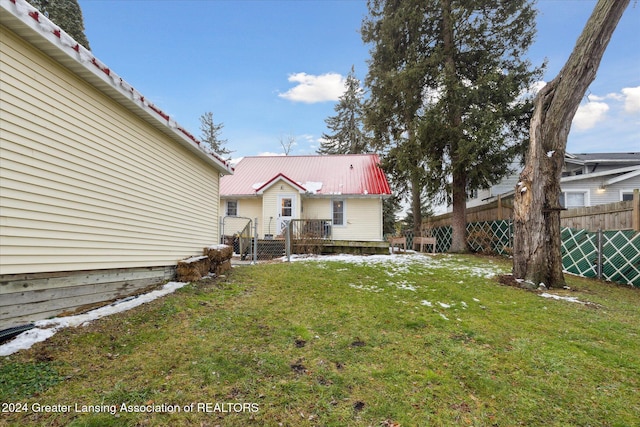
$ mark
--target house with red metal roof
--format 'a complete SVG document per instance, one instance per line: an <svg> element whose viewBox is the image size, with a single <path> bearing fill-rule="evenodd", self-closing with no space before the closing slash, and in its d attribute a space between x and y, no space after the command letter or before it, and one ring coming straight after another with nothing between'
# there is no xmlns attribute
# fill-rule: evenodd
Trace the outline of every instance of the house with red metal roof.
<svg viewBox="0 0 640 427"><path fill-rule="evenodd" d="M322 220L331 230L332 238L336 240L357 241L383 241L383 199L391 195L391 191L387 179L379 164L379 157L375 154L354 154L350 155L267 156L244 157L236 166L233 175L222 177L220 183L220 212L229 217L243 217L258 220L258 238L273 238L282 235L284 227L292 220ZM224 234L230 234L225 229Z"/></svg>

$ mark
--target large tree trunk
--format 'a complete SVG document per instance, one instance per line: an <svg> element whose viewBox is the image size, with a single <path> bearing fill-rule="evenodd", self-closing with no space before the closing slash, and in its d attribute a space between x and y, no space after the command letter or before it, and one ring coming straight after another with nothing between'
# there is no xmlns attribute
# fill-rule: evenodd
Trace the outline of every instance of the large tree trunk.
<svg viewBox="0 0 640 427"><path fill-rule="evenodd" d="M630 0L599 0L580 37L571 55L557 77L547 84L536 97L530 128L530 143L525 166L515 191L514 212L514 250L513 273L515 277L529 281L536 285L542 283L550 287L564 286L560 234L560 183L567 138L574 115L588 87L595 78L599 64L614 30Z"/></svg>
<svg viewBox="0 0 640 427"><path fill-rule="evenodd" d="M448 120L451 140L452 192L453 205L452 210L452 243L448 251L458 253L467 251L466 228L467 176L460 164L460 158L458 150L462 117L458 100L458 88L460 84L456 70L454 32L454 27L450 0L441 0L442 16L442 35L444 56L445 86L445 95L449 102Z"/></svg>
<svg viewBox="0 0 640 427"><path fill-rule="evenodd" d="M466 182L466 174L461 169L457 171L454 169L453 175L452 192L453 196L452 215L452 242L449 251L455 253L467 252L466 225L466 201L467 197Z"/></svg>
<svg viewBox="0 0 640 427"><path fill-rule="evenodd" d="M411 186L411 193L412 195L411 206L413 218L413 228L414 236L419 236L421 232L422 226L422 202L421 197L422 193L420 184L420 180L415 173L412 173Z"/></svg>

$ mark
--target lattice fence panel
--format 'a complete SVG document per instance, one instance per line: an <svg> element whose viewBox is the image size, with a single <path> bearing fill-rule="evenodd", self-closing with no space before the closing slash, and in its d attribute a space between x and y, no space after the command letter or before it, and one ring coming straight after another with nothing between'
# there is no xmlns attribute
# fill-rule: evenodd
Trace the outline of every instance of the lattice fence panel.
<svg viewBox="0 0 640 427"><path fill-rule="evenodd" d="M511 254L512 243L511 239L512 233L512 223L508 220L495 220L497 221L478 222L468 223L466 228L467 232L467 241L472 251L486 253L494 253L502 255L507 255Z"/></svg>
<svg viewBox="0 0 640 427"><path fill-rule="evenodd" d="M563 270L585 277L597 277L597 261L598 257L597 248L597 235L594 233L590 233L586 230L579 230L568 228L564 228L561 230Z"/></svg>
<svg viewBox="0 0 640 427"><path fill-rule="evenodd" d="M432 230L432 236L436 238L436 252L447 252L451 246L452 240L452 226L444 226L442 227L434 227Z"/></svg>
<svg viewBox="0 0 640 427"><path fill-rule="evenodd" d="M622 230L620 231L607 231L603 232L603 241L602 246L603 258L602 271L603 279L615 282L631 284L640 287L640 233L629 230Z"/></svg>
<svg viewBox="0 0 640 427"><path fill-rule="evenodd" d="M616 231L604 231L602 245L602 279L618 283L640 287L640 233L629 230L620 230ZM563 228L561 232L563 265L564 271L585 277L595 278L598 274L598 233L568 228ZM513 223L509 220L501 221L477 222L467 224L467 236L470 248L475 251L482 252L491 252L503 255L508 255L512 254L513 237ZM447 252L451 246L452 234L452 226L444 226L432 228L432 235L437 239L436 252Z"/></svg>

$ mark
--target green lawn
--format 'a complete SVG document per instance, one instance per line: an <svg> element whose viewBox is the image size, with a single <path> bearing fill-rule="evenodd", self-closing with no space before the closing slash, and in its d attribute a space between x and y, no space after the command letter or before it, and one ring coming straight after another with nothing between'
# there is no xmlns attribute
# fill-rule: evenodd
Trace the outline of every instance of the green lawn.
<svg viewBox="0 0 640 427"><path fill-rule="evenodd" d="M63 330L46 342L0 360L0 401L6 410L26 409L25 413L0 413L0 425L149 426L280 426L640 426L640 290L567 276L570 290L552 291L590 304L544 298L535 293L500 284L493 276L510 272L508 260L475 256L425 255L402 255L338 260L264 264L236 268L228 279L194 282L171 295L132 310L96 321L87 326Z"/></svg>

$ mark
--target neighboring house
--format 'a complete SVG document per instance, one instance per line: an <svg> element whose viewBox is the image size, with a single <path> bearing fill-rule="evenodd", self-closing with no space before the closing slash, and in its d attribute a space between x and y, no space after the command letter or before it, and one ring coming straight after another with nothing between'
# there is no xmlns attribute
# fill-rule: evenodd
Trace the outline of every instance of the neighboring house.
<svg viewBox="0 0 640 427"><path fill-rule="evenodd" d="M561 179L561 186L562 192L560 201L564 208L572 208L593 206L629 200L633 199L633 190L640 188L640 151L630 153L604 153L566 154L563 175ZM467 207L479 206L496 200L499 195L504 198L512 197L519 178L519 172L508 176L499 183L491 188L474 192L468 200ZM518 164L514 164L514 169L518 168Z"/></svg>
<svg viewBox="0 0 640 427"><path fill-rule="evenodd" d="M171 278L180 259L201 253L204 247L219 241L218 218L220 176L232 173L232 168L221 158L200 145L196 139L24 0L0 0L0 329L32 321L136 292L145 287Z"/></svg>
<svg viewBox="0 0 640 427"><path fill-rule="evenodd" d="M287 222L293 219L307 219L330 220L333 240L383 241L383 199L391 194L388 182L379 165L379 157L374 154L356 155L264 156L243 158L235 167L234 175L221 178L220 188L221 212L225 215L258 219L258 238L273 238L280 235Z"/></svg>

